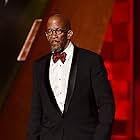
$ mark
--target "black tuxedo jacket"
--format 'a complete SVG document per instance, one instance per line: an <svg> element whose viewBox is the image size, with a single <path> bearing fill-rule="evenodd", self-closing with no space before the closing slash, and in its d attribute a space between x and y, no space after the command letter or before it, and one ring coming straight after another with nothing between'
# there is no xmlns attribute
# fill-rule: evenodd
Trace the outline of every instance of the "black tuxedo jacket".
<svg viewBox="0 0 140 140"><path fill-rule="evenodd" d="M109 82L107 78L107 73L102 60L100 56L97 54L80 48L74 47L74 53L70 73L68 84L67 94L64 108L64 112L62 114L57 104L49 82L49 66L50 62L51 54L45 56L35 62L33 70L33 91L32 106L31 117L29 125L28 134L28 140L109 140L111 135L111 131L112 125L114 119L114 115L115 109L114 100L111 87Z"/></svg>

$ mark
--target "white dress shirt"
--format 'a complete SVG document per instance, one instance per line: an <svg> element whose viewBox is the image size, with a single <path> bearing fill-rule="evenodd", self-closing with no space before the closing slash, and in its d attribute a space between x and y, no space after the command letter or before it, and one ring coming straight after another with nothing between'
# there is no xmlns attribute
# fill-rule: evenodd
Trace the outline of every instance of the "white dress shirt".
<svg viewBox="0 0 140 140"><path fill-rule="evenodd" d="M64 111L64 106L67 92L69 76L70 72L71 65L73 56L74 46L71 42L70 42L66 49L64 51L67 55L66 54L66 59L63 65L63 63L62 63L60 59L55 63L53 61L51 56L51 58L49 72L49 78L51 87L55 97L57 103L59 107L62 112Z"/></svg>

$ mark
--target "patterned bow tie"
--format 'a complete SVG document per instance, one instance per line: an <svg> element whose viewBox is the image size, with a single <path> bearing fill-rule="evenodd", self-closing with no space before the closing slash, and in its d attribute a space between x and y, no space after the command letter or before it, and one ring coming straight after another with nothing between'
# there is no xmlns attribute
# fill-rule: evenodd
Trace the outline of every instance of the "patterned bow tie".
<svg viewBox="0 0 140 140"><path fill-rule="evenodd" d="M54 63L55 63L60 59L63 64L64 64L64 63L66 59L66 55L68 55L64 52L60 53L53 53L53 57L52 58Z"/></svg>

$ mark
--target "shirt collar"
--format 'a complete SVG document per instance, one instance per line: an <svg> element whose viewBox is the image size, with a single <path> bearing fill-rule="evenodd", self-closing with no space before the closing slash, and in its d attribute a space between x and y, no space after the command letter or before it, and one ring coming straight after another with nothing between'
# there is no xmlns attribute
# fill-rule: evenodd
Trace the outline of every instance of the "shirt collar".
<svg viewBox="0 0 140 140"><path fill-rule="evenodd" d="M74 46L71 41L70 41L68 45L63 52L65 52L67 55L72 54L72 53Z"/></svg>

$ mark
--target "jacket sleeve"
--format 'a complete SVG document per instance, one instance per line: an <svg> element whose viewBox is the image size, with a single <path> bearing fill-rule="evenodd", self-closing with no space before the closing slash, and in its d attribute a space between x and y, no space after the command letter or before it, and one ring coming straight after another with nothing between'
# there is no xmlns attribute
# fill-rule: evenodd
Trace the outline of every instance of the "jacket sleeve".
<svg viewBox="0 0 140 140"><path fill-rule="evenodd" d="M103 62L101 56L97 55L96 61L96 65L92 66L95 68L92 68L92 87L94 91L94 95L96 100L96 102L98 109L98 123L95 131L94 138L92 139L97 140L110 140L111 136L112 126L114 118L115 110L115 106L114 99L111 86L107 77L107 72Z"/></svg>
<svg viewBox="0 0 140 140"><path fill-rule="evenodd" d="M32 100L31 109L29 123L27 135L27 139L30 140L40 140L40 136L41 122L42 107L41 106L41 100L38 87L38 83L39 81L37 77L37 68L34 63L33 70L32 87Z"/></svg>

